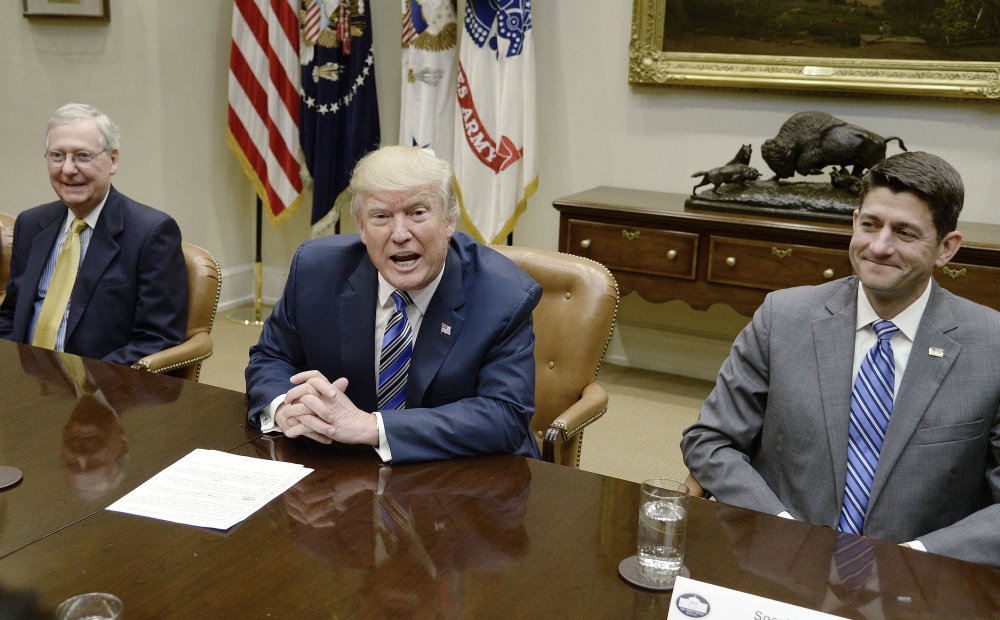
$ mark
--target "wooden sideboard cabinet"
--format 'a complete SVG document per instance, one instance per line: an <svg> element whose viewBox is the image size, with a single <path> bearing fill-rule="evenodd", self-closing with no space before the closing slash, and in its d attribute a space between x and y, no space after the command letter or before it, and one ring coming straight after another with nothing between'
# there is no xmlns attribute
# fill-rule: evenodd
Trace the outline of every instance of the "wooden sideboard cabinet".
<svg viewBox="0 0 1000 620"><path fill-rule="evenodd" d="M716 303L725 303L744 315L751 316L769 291L793 286L815 284L852 274L847 250L851 233L850 224L684 209L685 195L609 187L599 187L555 200L553 206L560 211L559 250L589 258L605 264L616 276L622 296L635 290L648 301L659 302L679 299L702 311ZM935 273L936 282L957 294L1000 310L1000 226L959 222L965 240L954 261Z"/></svg>

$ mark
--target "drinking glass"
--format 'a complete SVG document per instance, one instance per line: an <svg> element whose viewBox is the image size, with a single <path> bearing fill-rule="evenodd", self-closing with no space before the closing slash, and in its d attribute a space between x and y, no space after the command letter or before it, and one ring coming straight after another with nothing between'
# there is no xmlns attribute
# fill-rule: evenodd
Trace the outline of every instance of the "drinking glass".
<svg viewBox="0 0 1000 620"><path fill-rule="evenodd" d="M687 526L688 504L690 491L686 485L674 480L661 478L642 481L640 495L638 548L637 553L640 574L651 581L664 585L671 585L683 566Z"/></svg>
<svg viewBox="0 0 1000 620"><path fill-rule="evenodd" d="M60 604L56 611L56 617L60 620L119 620L123 613L123 603L118 597L107 593L85 593L67 599Z"/></svg>

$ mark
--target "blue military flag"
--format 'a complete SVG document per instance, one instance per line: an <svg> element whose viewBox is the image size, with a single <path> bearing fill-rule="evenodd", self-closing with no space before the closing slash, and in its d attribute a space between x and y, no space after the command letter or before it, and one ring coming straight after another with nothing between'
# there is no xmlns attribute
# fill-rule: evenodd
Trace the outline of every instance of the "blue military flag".
<svg viewBox="0 0 1000 620"><path fill-rule="evenodd" d="M305 0L301 14L302 40L300 51L302 67L301 92L300 140L306 165L313 182L312 233L314 237L331 233L338 219L341 205L350 198L345 193L354 164L366 153L379 147L380 137L370 16L364 0Z"/></svg>

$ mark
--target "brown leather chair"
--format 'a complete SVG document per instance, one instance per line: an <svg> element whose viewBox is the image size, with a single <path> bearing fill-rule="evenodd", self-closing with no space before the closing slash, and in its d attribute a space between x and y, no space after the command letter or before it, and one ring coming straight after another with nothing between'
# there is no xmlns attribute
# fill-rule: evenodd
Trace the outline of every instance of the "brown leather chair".
<svg viewBox="0 0 1000 620"><path fill-rule="evenodd" d="M552 251L513 246L491 246L515 262L543 287L542 298L533 313L535 341L536 387L536 409L532 422L532 430L539 442L544 460L579 468L584 428L605 414L609 394L595 381L612 335L619 299L617 284L610 272L601 264L588 259Z"/></svg>
<svg viewBox="0 0 1000 620"><path fill-rule="evenodd" d="M188 274L189 299L187 328L185 340L177 345L147 356L135 363L132 367L152 372L168 374L195 381L198 379L203 361L213 353L213 346L210 334L217 310L221 289L222 276L220 267L213 255L203 248L184 242L182 246Z"/></svg>
<svg viewBox="0 0 1000 620"><path fill-rule="evenodd" d="M4 213L0 213L0 303L5 298L7 285L10 273L10 265L15 217Z"/></svg>

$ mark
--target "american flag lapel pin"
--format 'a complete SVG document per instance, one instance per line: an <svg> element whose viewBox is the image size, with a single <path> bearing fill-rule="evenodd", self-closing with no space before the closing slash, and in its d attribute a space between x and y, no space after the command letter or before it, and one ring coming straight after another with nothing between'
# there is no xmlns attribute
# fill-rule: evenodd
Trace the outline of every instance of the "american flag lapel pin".
<svg viewBox="0 0 1000 620"><path fill-rule="evenodd" d="M944 351L942 348L934 347L930 347L927 353L931 356L940 358L944 357Z"/></svg>
<svg viewBox="0 0 1000 620"><path fill-rule="evenodd" d="M451 336L451 329L452 329L450 325L443 323L442 323L440 329L441 333L447 336Z"/></svg>

